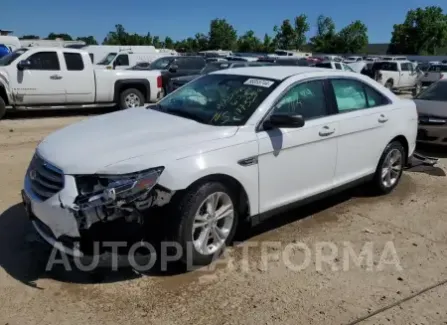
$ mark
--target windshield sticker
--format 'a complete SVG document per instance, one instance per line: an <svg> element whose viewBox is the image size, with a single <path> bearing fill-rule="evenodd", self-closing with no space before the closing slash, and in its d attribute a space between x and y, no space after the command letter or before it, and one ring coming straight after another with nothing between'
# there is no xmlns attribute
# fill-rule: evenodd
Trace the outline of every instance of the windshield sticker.
<svg viewBox="0 0 447 325"><path fill-rule="evenodd" d="M244 82L245 85L249 85L262 87L267 88L271 87L274 83L273 81L266 80L262 79L258 79L250 78Z"/></svg>

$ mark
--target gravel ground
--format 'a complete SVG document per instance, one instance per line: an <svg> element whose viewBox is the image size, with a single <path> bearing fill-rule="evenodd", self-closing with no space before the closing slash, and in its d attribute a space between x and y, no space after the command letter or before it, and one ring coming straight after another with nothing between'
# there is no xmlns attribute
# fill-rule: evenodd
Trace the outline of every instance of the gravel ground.
<svg viewBox="0 0 447 325"><path fill-rule="evenodd" d="M77 112L54 117L54 113L19 114L0 122L0 165L2 185L0 195L0 325L53 324L257 324L443 324L447 319L445 304L447 296L447 243L446 158L441 158L439 168L405 172L401 183L391 195L378 198L365 195L363 189L357 189L274 218L241 237L241 242L228 250L228 255L210 268L184 273L172 270L168 273L151 272L142 276L128 270L108 273L99 278L81 272L56 270L44 272L49 252L44 244L38 243L20 203L20 191L25 170L38 142L52 131L85 118ZM355 265L346 253L350 247L357 255L365 247L371 247L372 261ZM309 266L301 270L292 268L307 260L303 245L309 248ZM437 148L424 148L434 155L447 157ZM320 263L322 254L333 263Z"/></svg>

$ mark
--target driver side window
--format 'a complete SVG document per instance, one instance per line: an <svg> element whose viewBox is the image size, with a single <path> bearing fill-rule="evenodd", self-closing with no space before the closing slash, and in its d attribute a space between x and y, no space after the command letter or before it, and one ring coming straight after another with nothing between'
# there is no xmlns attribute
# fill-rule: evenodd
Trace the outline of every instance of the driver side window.
<svg viewBox="0 0 447 325"><path fill-rule="evenodd" d="M316 80L298 84L289 89L286 93L275 106L273 114L296 115L301 115L306 120L322 117L328 115L328 112L325 98L324 87L324 82L321 80Z"/></svg>

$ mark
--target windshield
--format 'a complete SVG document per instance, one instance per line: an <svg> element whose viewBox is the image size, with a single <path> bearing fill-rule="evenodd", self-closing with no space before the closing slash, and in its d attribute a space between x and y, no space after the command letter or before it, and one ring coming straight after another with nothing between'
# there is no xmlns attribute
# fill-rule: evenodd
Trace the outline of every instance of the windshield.
<svg viewBox="0 0 447 325"><path fill-rule="evenodd" d="M112 53L107 54L105 58L96 64L101 65L108 65L113 61L117 54L117 53L112 52Z"/></svg>
<svg viewBox="0 0 447 325"><path fill-rule="evenodd" d="M228 63L217 62L213 63L210 63L205 66L201 71L200 74L206 74L216 71L229 68L230 64Z"/></svg>
<svg viewBox="0 0 447 325"><path fill-rule="evenodd" d="M245 124L246 122L262 102L277 86L278 82L273 80L239 75L217 74L211 74L202 77L191 82L162 99L156 106L149 107L163 112L191 119L204 124L220 126L236 126Z"/></svg>
<svg viewBox="0 0 447 325"><path fill-rule="evenodd" d="M447 81L438 81L432 85L415 97L417 99L425 100L440 101L447 101Z"/></svg>
<svg viewBox="0 0 447 325"><path fill-rule="evenodd" d="M398 71L397 64L398 63L392 62L378 62L373 64L373 69L376 70L393 71Z"/></svg>
<svg viewBox="0 0 447 325"><path fill-rule="evenodd" d="M20 56L25 53L28 49L22 48L23 49L19 49L6 55L1 58L0 59L0 66L5 66L9 65L14 61Z"/></svg>
<svg viewBox="0 0 447 325"><path fill-rule="evenodd" d="M345 64L343 64L344 70L352 72L355 72L351 67Z"/></svg>

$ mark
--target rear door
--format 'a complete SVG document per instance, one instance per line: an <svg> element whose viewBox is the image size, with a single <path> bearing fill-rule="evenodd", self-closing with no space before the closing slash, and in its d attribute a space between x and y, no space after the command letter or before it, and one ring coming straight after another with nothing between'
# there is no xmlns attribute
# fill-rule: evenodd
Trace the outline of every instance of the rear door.
<svg viewBox="0 0 447 325"><path fill-rule="evenodd" d="M17 70L16 79L18 104L36 105L55 104L65 104L66 101L64 76L61 70L61 66L60 62L63 54L55 50L53 51L40 51L30 55L23 59L30 61L30 67L22 71Z"/></svg>
<svg viewBox="0 0 447 325"><path fill-rule="evenodd" d="M387 122L390 117L388 113L391 109L390 100L377 90L365 83L355 78L339 78L330 79L330 81L338 113L337 115L339 123L337 149L338 147L336 168L334 180L336 187L353 181L374 173L379 159L388 141L388 133L385 129L391 124Z"/></svg>
<svg viewBox="0 0 447 325"><path fill-rule="evenodd" d="M63 51L63 66L65 78L64 79L64 83L66 94L67 104L84 103L91 103L94 101L95 91L95 86L93 72L90 64L85 64L84 60L89 59L88 55L83 57L80 53L68 52Z"/></svg>
<svg viewBox="0 0 447 325"><path fill-rule="evenodd" d="M400 70L399 84L395 86L402 87L407 87L411 86L412 80L411 75L412 71L411 67L413 66L409 63L400 63L401 71Z"/></svg>

